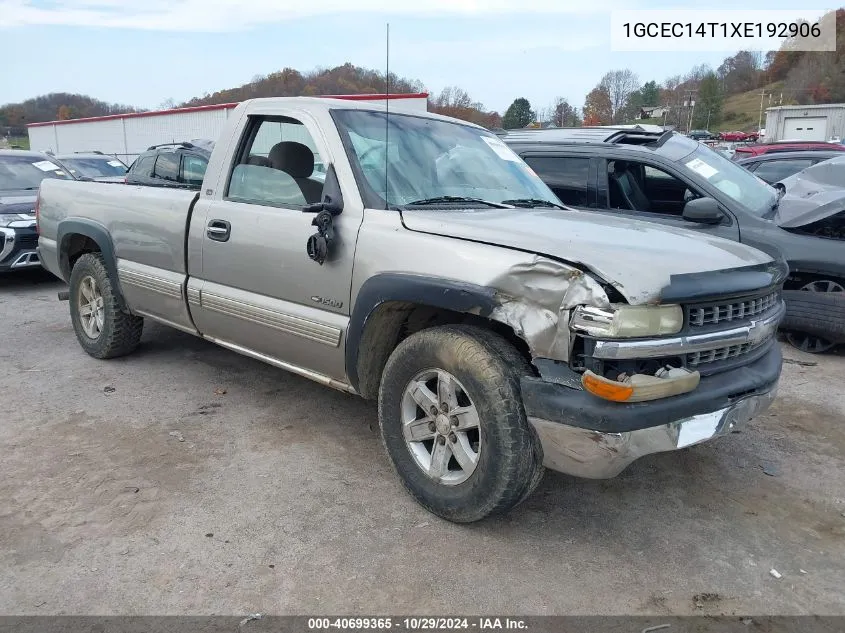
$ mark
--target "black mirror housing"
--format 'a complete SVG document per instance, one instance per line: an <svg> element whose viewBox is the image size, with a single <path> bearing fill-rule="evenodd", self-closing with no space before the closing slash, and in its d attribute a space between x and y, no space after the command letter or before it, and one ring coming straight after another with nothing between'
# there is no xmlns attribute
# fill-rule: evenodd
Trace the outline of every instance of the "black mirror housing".
<svg viewBox="0 0 845 633"><path fill-rule="evenodd" d="M720 209L717 201L710 197L702 197L687 202L684 207L682 216L686 221L702 224L718 224L723 220L724 215Z"/></svg>
<svg viewBox="0 0 845 633"><path fill-rule="evenodd" d="M303 208L303 212L310 213L318 213L325 211L329 213L333 216L339 215L343 209L343 198L338 178L333 164L330 164L327 169L323 189L321 202L307 205Z"/></svg>

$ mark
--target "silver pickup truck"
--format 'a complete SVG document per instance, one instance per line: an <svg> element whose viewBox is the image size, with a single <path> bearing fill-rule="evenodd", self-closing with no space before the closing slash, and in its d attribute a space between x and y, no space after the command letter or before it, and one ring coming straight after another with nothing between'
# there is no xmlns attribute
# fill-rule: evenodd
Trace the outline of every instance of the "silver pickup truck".
<svg viewBox="0 0 845 633"><path fill-rule="evenodd" d="M639 456L682 448L723 434L768 407L775 394L783 362L774 336L784 309L780 291L787 265L745 245L648 223L567 208L497 136L477 126L433 114L388 111L378 106L329 99L277 98L246 101L234 110L212 153L201 191L88 182L44 181L38 199L39 254L45 267L69 283L70 314L80 346L97 359L129 354L139 345L144 319L152 319L340 390L377 401L383 444L404 485L425 508L451 521L468 522L510 509L531 494L546 468L588 478L612 478ZM325 173L314 174L315 161L326 165Z"/></svg>

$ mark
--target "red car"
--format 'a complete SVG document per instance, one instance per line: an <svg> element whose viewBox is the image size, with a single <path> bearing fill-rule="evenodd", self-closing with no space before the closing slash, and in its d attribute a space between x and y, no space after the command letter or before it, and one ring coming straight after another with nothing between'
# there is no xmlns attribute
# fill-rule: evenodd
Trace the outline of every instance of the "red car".
<svg viewBox="0 0 845 633"><path fill-rule="evenodd" d="M750 133L739 131L733 131L731 132L721 132L718 137L721 140L731 142L737 142L756 141L760 135L754 132Z"/></svg>
<svg viewBox="0 0 845 633"><path fill-rule="evenodd" d="M805 151L820 150L845 151L845 145L838 143L832 143L821 141L784 141L758 144L736 147L733 159L746 158L774 152L789 151Z"/></svg>

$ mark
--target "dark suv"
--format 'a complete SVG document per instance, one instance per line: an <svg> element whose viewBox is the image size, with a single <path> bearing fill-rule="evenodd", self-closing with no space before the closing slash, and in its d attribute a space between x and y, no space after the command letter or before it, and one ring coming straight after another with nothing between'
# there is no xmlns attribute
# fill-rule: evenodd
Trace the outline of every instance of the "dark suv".
<svg viewBox="0 0 845 633"><path fill-rule="evenodd" d="M842 239L825 227L840 221L841 207L809 208L805 202L779 192L736 163L695 140L656 126L605 127L512 131L502 138L549 186L566 205L599 213L618 215L701 232L703 240L715 236L749 244L789 262L791 274L785 288L790 291L845 287L845 250ZM810 310L813 323L792 321L793 331L807 333L790 335L791 342L810 353L824 351L845 340L845 296L838 292L814 299L812 309L802 305L810 299L804 293L786 292L787 305L800 306L805 316ZM789 312L783 326L790 326Z"/></svg>
<svg viewBox="0 0 845 633"><path fill-rule="evenodd" d="M171 143L151 146L134 161L126 174L125 180L126 184L157 186L169 186L200 189L213 146L210 141L191 141L193 142Z"/></svg>
<svg viewBox="0 0 845 633"><path fill-rule="evenodd" d="M75 179L64 167L47 154L22 150L0 150L0 273L28 268L40 268L40 261L36 251L38 236L36 229L36 207L37 193L42 180L46 178Z"/></svg>

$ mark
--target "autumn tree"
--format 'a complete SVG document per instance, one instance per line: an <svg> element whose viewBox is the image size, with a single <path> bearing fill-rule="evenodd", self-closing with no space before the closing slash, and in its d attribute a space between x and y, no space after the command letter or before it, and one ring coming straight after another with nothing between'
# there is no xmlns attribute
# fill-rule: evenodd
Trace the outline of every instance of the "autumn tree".
<svg viewBox="0 0 845 633"><path fill-rule="evenodd" d="M627 111L631 95L639 88L638 76L628 69L610 71L603 76L599 83L598 88L602 89L607 95L610 103L610 123L619 123L631 113Z"/></svg>
<svg viewBox="0 0 845 633"><path fill-rule="evenodd" d="M584 126L612 124L613 111L611 97L605 88L598 86L587 95L583 109L584 121Z"/></svg>
<svg viewBox="0 0 845 633"><path fill-rule="evenodd" d="M758 87L762 77L762 56L760 52L754 51L740 51L733 56L726 58L716 71L723 84L723 89L726 94L734 94L754 89Z"/></svg>
<svg viewBox="0 0 845 633"><path fill-rule="evenodd" d="M502 120L502 124L505 129L513 129L524 128L535 119L535 114L532 110L530 102L525 98L521 97L514 100L512 104L508 107Z"/></svg>
<svg viewBox="0 0 845 633"><path fill-rule="evenodd" d="M580 121L577 108L569 104L568 100L562 97L558 97L550 109L551 113L550 117L553 124L558 127L575 127L579 125Z"/></svg>
<svg viewBox="0 0 845 633"><path fill-rule="evenodd" d="M453 86L447 86L436 96L429 99L429 110L436 113L468 121L488 128L501 127L501 116L496 112L487 111L481 103L473 100L467 92L460 88Z"/></svg>

